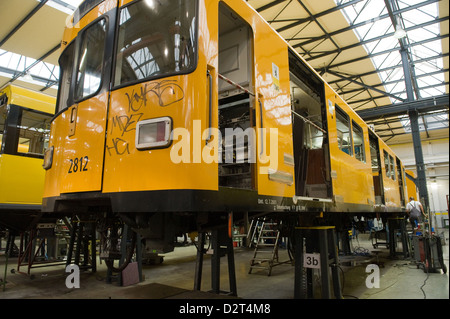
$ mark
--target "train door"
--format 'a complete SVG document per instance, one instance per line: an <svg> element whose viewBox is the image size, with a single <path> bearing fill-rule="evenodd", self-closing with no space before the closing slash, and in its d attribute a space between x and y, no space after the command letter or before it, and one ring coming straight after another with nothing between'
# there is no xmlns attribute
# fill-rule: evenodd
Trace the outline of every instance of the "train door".
<svg viewBox="0 0 450 319"><path fill-rule="evenodd" d="M212 60L205 56L203 47L205 39L198 30L205 27L205 14L196 0L182 1L123 1L119 9L114 54L114 68L108 114L108 120L103 187L105 193L166 190L218 189L217 165L202 160L204 150L208 150L209 146L202 134L211 126L212 116L215 106L209 96L211 87L208 82L207 70L216 71L206 65ZM214 53L216 49L215 41L211 41L211 49ZM206 177L199 179L200 174Z"/></svg>
<svg viewBox="0 0 450 319"><path fill-rule="evenodd" d="M222 138L219 165L219 186L253 189L255 188L255 152L256 146L254 142L255 133L253 129L255 125L254 107L255 101L252 91L253 87L253 36L251 27L234 12L221 2L219 8L219 91L218 97L219 113L219 128Z"/></svg>
<svg viewBox="0 0 450 319"><path fill-rule="evenodd" d="M323 198L330 198L332 194L330 171L329 150L328 138L326 132L326 111L324 105L324 86L322 81L299 59L291 52L289 52L289 61L291 96L292 126L293 132L293 143L295 163L295 183L296 187L295 194L298 196L303 196Z"/></svg>
<svg viewBox="0 0 450 319"><path fill-rule="evenodd" d="M398 186L399 187L400 199L401 206L406 206L405 196L404 181L404 169L401 164L400 160L397 156L396 158L396 162Z"/></svg>
<svg viewBox="0 0 450 319"><path fill-rule="evenodd" d="M114 29L115 10L110 11L104 15L99 14L98 9L94 9L89 12L75 17L74 23L86 27L65 48L60 58L61 78L54 125L56 127L63 128L53 133L54 154L66 153L63 161L57 157L52 169L48 171L53 180L65 181L59 185L47 185L46 196L55 192L66 193L90 191L102 191L102 182L107 112L109 96L108 90L110 81L112 41Z"/></svg>
<svg viewBox="0 0 450 319"><path fill-rule="evenodd" d="M377 205L381 205L385 203L384 192L382 173L380 154L379 144L378 143L378 139L375 134L373 134L369 129L369 136L371 156L372 173L373 177L373 182L375 197L375 202Z"/></svg>

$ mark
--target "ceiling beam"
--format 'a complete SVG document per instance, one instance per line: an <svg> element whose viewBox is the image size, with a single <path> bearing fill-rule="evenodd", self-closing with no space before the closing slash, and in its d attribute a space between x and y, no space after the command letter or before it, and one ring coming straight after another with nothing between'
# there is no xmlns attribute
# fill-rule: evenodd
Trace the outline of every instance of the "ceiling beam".
<svg viewBox="0 0 450 319"><path fill-rule="evenodd" d="M308 61L312 61L312 60L325 57L329 55L336 54L346 50L352 49L364 45L387 38L394 36L394 32L391 32L374 38L361 41L344 47L340 47L339 49L332 50L317 54L315 56L313 52L308 52L309 56L310 54L312 58L308 58ZM412 31L418 29L431 25L440 23L449 20L448 15L447 17L439 18L416 25L405 29L406 32ZM428 39L431 41L433 39Z"/></svg>
<svg viewBox="0 0 450 319"><path fill-rule="evenodd" d="M361 73L353 75L348 75L346 79L343 79L346 80L350 78L357 78L371 75L379 73L388 71L393 69L402 67L401 63L398 65L391 66L384 68L364 73ZM416 60L415 61L416 64L421 63L427 62L433 60L439 59L441 58L448 57L450 53L442 53L444 54L439 54L435 56L428 57L424 59ZM334 81L328 81L327 83L331 85L342 81L344 80L332 80ZM447 70L445 68L444 72Z"/></svg>
<svg viewBox="0 0 450 319"><path fill-rule="evenodd" d="M351 106L354 105L370 102L371 101L375 103L377 99L385 98L385 96L381 95L379 96L375 96L358 100L354 100L354 99L347 100L347 104L349 104L355 111L359 108L360 108L365 105ZM421 87L421 89L428 89L433 88L437 85L428 85L428 86ZM400 95L406 94L406 93L405 89L404 91L396 92L391 93L397 95ZM447 80L446 82L442 82L438 85L445 86L445 85L449 85L449 83ZM336 91L340 94L347 94L347 92L344 92ZM360 89L360 91L358 94L362 92L365 92L365 89ZM443 91L442 94L446 94ZM404 81L404 79L401 80Z"/></svg>
<svg viewBox="0 0 450 319"><path fill-rule="evenodd" d="M416 75L416 78L419 79L425 77L437 75L450 71L450 69L446 68L447 69L439 69L433 72L421 74L422 75ZM402 82L405 80L403 78L395 80L389 81L388 81L381 83L370 85L370 87L379 88L379 87L383 87L386 85L390 85ZM335 82L333 83L340 82L343 80L348 80L348 81L352 80L357 77L355 76L351 76L347 75L342 77L342 80L338 80L332 82ZM356 89L345 90L341 91L345 94L348 94L357 92L361 91L361 88L354 88ZM449 83L447 82L442 82L432 86L439 86L444 85ZM398 66L401 67L401 65Z"/></svg>
<svg viewBox="0 0 450 319"><path fill-rule="evenodd" d="M399 127L403 128L403 124L400 122L398 117L391 117L393 118L385 119L380 119L367 121L367 123L373 124L375 127L379 126L383 126L387 124L397 124L401 125ZM439 111L434 111L421 113L421 115L426 116L447 116L448 112L449 112L448 109L444 109ZM448 121L448 117L443 121L449 122ZM410 120L406 118L405 116L405 119Z"/></svg>
<svg viewBox="0 0 450 319"><path fill-rule="evenodd" d="M370 59L373 57L393 52L395 52L400 51L398 47L394 48L393 48L375 53L371 54L368 54L360 57L345 61L341 62L328 66L325 68L319 68L315 70L320 73L325 72L330 68L334 68L338 67L352 63L361 61L366 59ZM412 43L407 46L410 47L424 44L430 42L438 40L441 40L449 37L449 33L444 35L440 35L436 37L430 39L426 39L421 41ZM309 59L306 60L309 61Z"/></svg>
<svg viewBox="0 0 450 319"><path fill-rule="evenodd" d="M366 121L373 120L381 118L387 118L407 114L411 111L416 111L420 113L449 108L449 94L445 94L443 95L430 98L426 98L417 100L384 106L375 107L357 111L357 113L362 119Z"/></svg>
<svg viewBox="0 0 450 319"><path fill-rule="evenodd" d="M301 0L297 0L297 1L307 13L310 19L312 20L309 20L315 22L325 35L328 35L328 33L325 29L317 19L316 15L313 15L303 2ZM339 49L339 45L333 40L335 39L330 38L330 40L337 49ZM348 2L353 2L356 0ZM355 1L359 1L361 0L357 0Z"/></svg>
<svg viewBox="0 0 450 319"><path fill-rule="evenodd" d="M61 43L57 45L42 56L30 65L23 70L21 71L17 71L16 69L16 72L10 80L3 85L0 89L13 82L19 78L19 77L23 76L29 72L29 70L30 70L40 62L41 62L56 51L61 47ZM32 77L36 77L34 76L32 75ZM46 80L49 81L49 79Z"/></svg>
<svg viewBox="0 0 450 319"><path fill-rule="evenodd" d="M328 33L323 35L311 38L308 40L297 44L293 46L294 48L302 46L318 41L325 39L331 36L333 36L352 30L383 19L389 18L389 14L385 14L378 17L374 18L355 24L351 24L350 26L337 30ZM395 15L419 8L423 6L438 2L441 0L429 0L424 2L407 7L394 12ZM276 30L280 33L279 29ZM281 20L276 20L279 21Z"/></svg>
<svg viewBox="0 0 450 319"><path fill-rule="evenodd" d="M284 2L286 0L277 0L275 1L269 2L269 3L257 9L255 8L257 12L261 12L271 8L275 6Z"/></svg>
<svg viewBox="0 0 450 319"><path fill-rule="evenodd" d="M43 86L47 86L48 85L50 87L54 85L58 85L58 81L56 80L50 80L50 79L35 75L31 74L30 75L34 81L41 82ZM6 76L6 74L12 77L16 75L17 75L17 70L12 69L0 66L0 73L4 73ZM11 82L9 80L3 85L0 84L0 89L1 89Z"/></svg>
<svg viewBox="0 0 450 319"><path fill-rule="evenodd" d="M307 22L316 21L318 17L319 18L321 17L340 10L351 5L353 5L359 2L364 1L362 0L354 0L348 2L329 9L321 12L314 15L311 14L306 10L308 12L309 16L304 18L293 20L296 21L292 23L277 29L275 30L278 32L282 32L286 30L300 25ZM269 22L280 22L293 21L291 20L273 20ZM300 3L302 6L304 5Z"/></svg>
<svg viewBox="0 0 450 319"><path fill-rule="evenodd" d="M396 99L397 100L404 101L406 100L395 95L382 90L378 89L374 87L352 79L350 79L345 76L343 76L338 73L331 70L328 70L327 72L332 75L343 78L366 89L368 89L389 97Z"/></svg>

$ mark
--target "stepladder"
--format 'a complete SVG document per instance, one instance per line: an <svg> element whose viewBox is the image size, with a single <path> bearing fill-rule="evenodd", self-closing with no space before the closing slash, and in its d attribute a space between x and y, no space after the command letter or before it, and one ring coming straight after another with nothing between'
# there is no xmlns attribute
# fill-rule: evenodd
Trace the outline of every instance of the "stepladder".
<svg viewBox="0 0 450 319"><path fill-rule="evenodd" d="M261 218L256 220L252 223L254 235L252 239L255 248L253 256L250 262L249 275L255 269L263 270L267 271L267 275L270 276L272 272L272 268L275 266L287 262L280 262L279 255L280 225L277 221L265 218Z"/></svg>

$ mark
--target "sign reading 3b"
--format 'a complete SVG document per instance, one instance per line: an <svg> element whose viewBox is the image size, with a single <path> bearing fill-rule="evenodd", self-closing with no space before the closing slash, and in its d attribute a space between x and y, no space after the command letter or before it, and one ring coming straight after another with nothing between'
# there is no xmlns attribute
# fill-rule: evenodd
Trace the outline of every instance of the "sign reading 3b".
<svg viewBox="0 0 450 319"><path fill-rule="evenodd" d="M306 253L304 254L304 258L303 267L305 268L309 268L320 269L320 254L318 253Z"/></svg>

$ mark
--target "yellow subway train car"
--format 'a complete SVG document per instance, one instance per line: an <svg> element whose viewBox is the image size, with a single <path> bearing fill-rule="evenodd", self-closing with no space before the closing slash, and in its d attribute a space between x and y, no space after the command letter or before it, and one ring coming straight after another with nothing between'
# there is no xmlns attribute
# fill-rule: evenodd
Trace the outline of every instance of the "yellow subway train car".
<svg viewBox="0 0 450 319"><path fill-rule="evenodd" d="M55 108L55 98L42 93L33 91L10 84L0 91L0 225L14 231L21 231L26 230L32 220L40 213L44 186L45 171L42 167L43 163L44 151L48 146L51 119Z"/></svg>
<svg viewBox="0 0 450 319"><path fill-rule="evenodd" d="M97 214L98 218L111 215L118 216L144 237L160 243L167 251L175 233L207 229L226 223L230 212L237 220L245 214L287 213L298 217L319 215L332 218L348 218L349 213L401 212L404 205L405 178L402 163L389 148L323 79L270 26L260 15L243 0L187 0L183 1L117 0L86 0L78 8L65 30L60 60L61 76L55 114L51 124L50 139L44 162L46 172L43 211L56 214Z"/></svg>

